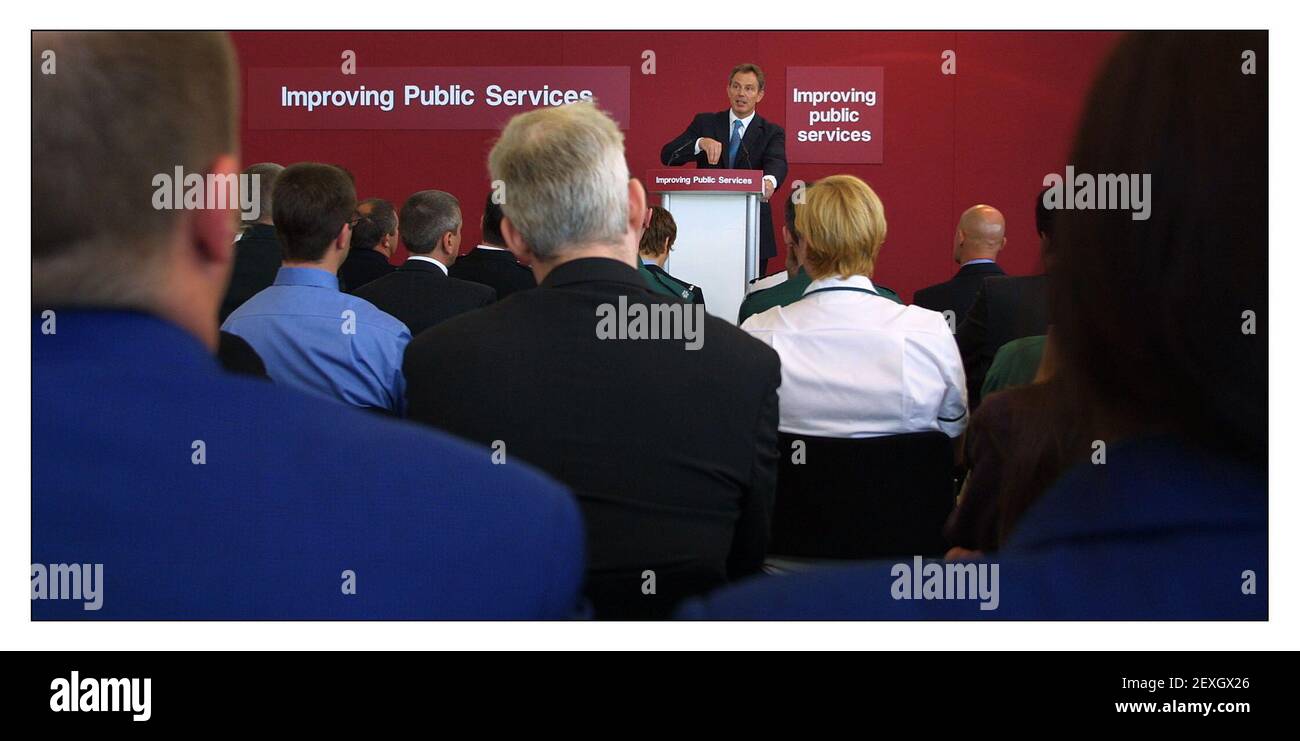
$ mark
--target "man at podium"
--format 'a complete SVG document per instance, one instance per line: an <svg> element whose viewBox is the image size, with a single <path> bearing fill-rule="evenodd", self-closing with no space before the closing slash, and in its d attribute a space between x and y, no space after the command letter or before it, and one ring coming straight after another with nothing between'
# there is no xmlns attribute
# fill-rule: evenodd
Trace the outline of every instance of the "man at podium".
<svg viewBox="0 0 1300 741"><path fill-rule="evenodd" d="M784 130L780 126L757 115L756 106L764 97L765 80L762 70L755 64L739 64L731 71L727 91L731 107L723 112L697 114L684 132L665 145L661 152L661 163L666 166L678 166L693 161L701 168L758 169L764 171L764 189L760 217L760 275L766 275L766 262L777 253L769 199L784 179L788 170L785 151Z"/></svg>

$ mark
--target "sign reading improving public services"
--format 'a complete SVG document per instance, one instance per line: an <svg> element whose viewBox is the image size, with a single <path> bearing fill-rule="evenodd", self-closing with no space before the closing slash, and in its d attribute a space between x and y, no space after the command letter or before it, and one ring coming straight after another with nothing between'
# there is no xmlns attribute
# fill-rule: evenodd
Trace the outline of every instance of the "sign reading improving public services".
<svg viewBox="0 0 1300 741"><path fill-rule="evenodd" d="M786 71L786 129L787 161L800 163L867 163L878 164L883 162L883 67L789 67Z"/></svg>
<svg viewBox="0 0 1300 741"><path fill-rule="evenodd" d="M534 67L470 67L358 68L355 74L342 74L338 68L253 68L248 71L247 100L248 124L251 129L443 129L488 130L501 128L512 116L536 108L592 100L618 122L621 129L628 129L630 118L628 67Z"/></svg>

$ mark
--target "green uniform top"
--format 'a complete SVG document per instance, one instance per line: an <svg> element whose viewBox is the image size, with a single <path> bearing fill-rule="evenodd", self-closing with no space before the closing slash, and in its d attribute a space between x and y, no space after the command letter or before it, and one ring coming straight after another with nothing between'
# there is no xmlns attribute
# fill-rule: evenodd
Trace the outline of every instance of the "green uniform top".
<svg viewBox="0 0 1300 741"><path fill-rule="evenodd" d="M643 262L639 266L638 271L649 288L656 293L677 298L688 303L704 303L702 290L695 286L679 280L673 277L656 264Z"/></svg>
<svg viewBox="0 0 1300 741"><path fill-rule="evenodd" d="M777 306L786 306L799 300L813 280L801 266L796 275L773 287L751 293L743 301L739 311L738 324L742 324L749 316L760 313ZM886 287L873 283L878 294L902 305L901 299L897 293Z"/></svg>
<svg viewBox="0 0 1300 741"><path fill-rule="evenodd" d="M1032 383L1037 373L1044 351L1046 335L1039 335L1020 338L1004 344L997 352L986 374L980 398L985 398L991 393L1008 388Z"/></svg>

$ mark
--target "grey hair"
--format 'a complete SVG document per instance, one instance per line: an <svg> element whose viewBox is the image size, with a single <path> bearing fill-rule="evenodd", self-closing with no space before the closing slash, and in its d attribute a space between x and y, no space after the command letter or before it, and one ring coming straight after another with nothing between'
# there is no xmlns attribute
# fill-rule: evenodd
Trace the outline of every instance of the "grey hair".
<svg viewBox="0 0 1300 741"><path fill-rule="evenodd" d="M628 228L628 169L624 154L624 139L615 122L590 102L585 101L562 106L538 109L516 116L509 122L489 156L489 168L492 178L505 184L503 211L535 255L544 261L570 248L590 244L620 245Z"/></svg>
<svg viewBox="0 0 1300 741"><path fill-rule="evenodd" d="M399 216L402 240L411 253L426 254L432 251L445 233L458 231L463 223L458 200L450 194L439 190L424 190L411 195L403 205Z"/></svg>
<svg viewBox="0 0 1300 741"><path fill-rule="evenodd" d="M268 224L272 222L272 194L275 180L285 168L279 164L271 162L252 164L246 168L243 173L248 176L257 176L260 188L259 195L259 213L257 218L250 220Z"/></svg>

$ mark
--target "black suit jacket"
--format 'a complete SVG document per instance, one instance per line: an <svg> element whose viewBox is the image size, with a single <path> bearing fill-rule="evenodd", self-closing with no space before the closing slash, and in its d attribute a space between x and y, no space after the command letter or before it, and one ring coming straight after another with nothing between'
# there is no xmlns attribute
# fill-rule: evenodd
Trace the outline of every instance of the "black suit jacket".
<svg viewBox="0 0 1300 741"><path fill-rule="evenodd" d="M452 277L485 285L495 289L498 301L517 291L536 288L536 281L531 269L520 264L509 251L477 248L467 254L459 257L449 270Z"/></svg>
<svg viewBox="0 0 1300 741"><path fill-rule="evenodd" d="M942 313L949 310L955 312L955 322L952 326L957 327L966 317L981 285L986 278L1005 275L1004 271L994 262L963 265L953 278L948 281L921 289L915 293L913 303L918 306Z"/></svg>
<svg viewBox="0 0 1300 741"><path fill-rule="evenodd" d="M674 299L651 293L634 268L614 260L586 257L557 266L537 290L521 292L486 309L455 318L415 338L406 351L404 370L408 386L408 416L488 447L499 440L509 461L526 461L572 487L585 514L589 571L586 591L600 617L655 617L668 615L678 599L760 571L768 539L779 451L777 445L779 358L772 349L728 323ZM622 296L630 305L674 305L703 315L703 346L689 351L682 340L600 339L601 305L618 306ZM648 571L654 571L655 595L642 593Z"/></svg>
<svg viewBox="0 0 1300 741"><path fill-rule="evenodd" d="M357 289L377 279L392 273L396 269L384 254L373 248L363 250L350 250L348 255L340 267L337 274L340 281L341 290L355 294Z"/></svg>
<svg viewBox="0 0 1300 741"><path fill-rule="evenodd" d="M956 339L962 356L968 383L968 403L972 412L977 407L985 376L998 350L1006 343L1023 337L1046 334L1049 322L1048 307L1048 279L1046 275L1020 277L1007 276L990 278L984 281L965 320L959 325Z"/></svg>
<svg viewBox="0 0 1300 741"><path fill-rule="evenodd" d="M785 146L785 136L783 128L756 113L745 130L734 164L727 164L727 151L731 133L729 109L716 113L702 113L695 116L686 131L666 144L661 151L661 162L666 166L678 166L694 161L700 169L758 169L774 177L779 188L788 173ZM760 257L765 260L776 255L776 243L770 203L762 202L760 217L761 246ZM722 143L724 149L717 165L710 165L703 150L697 156L694 152L695 142L702 137L712 138Z"/></svg>
<svg viewBox="0 0 1300 741"><path fill-rule="evenodd" d="M408 259L405 263L390 274L370 282L353 292L354 295L367 301L406 324L412 336L449 318L490 304L497 299L495 291L487 286L449 277L438 266L423 260Z"/></svg>
<svg viewBox="0 0 1300 741"><path fill-rule="evenodd" d="M219 311L219 320L222 324L232 312L254 295L273 284L282 260L282 249L273 225L253 224L245 229L235 246L235 259L230 283Z"/></svg>

